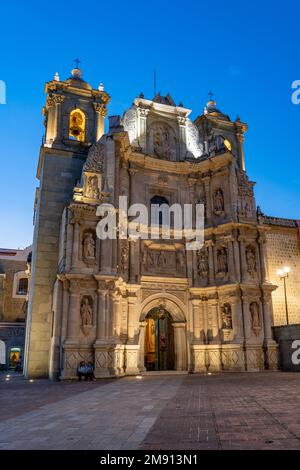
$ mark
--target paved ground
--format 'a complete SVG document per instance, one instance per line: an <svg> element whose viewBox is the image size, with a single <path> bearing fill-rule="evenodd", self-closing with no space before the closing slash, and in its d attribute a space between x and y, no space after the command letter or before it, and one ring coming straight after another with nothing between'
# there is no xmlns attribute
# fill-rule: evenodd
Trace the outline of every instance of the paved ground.
<svg viewBox="0 0 300 470"><path fill-rule="evenodd" d="M54 383L44 380L37 380L32 383L13 375L9 381L5 381L5 375L0 375L0 449L149 449L300 449L300 373L265 373L257 374L216 374L209 376L198 375L144 376L141 380L135 377L118 380L106 380L90 383Z"/></svg>

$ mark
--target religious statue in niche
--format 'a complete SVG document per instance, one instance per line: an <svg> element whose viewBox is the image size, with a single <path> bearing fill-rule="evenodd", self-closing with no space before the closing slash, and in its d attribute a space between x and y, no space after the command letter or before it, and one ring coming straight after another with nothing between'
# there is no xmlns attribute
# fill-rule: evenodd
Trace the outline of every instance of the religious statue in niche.
<svg viewBox="0 0 300 470"><path fill-rule="evenodd" d="M227 251L225 247L220 249L217 252L217 272L220 274L224 274L228 273L228 266Z"/></svg>
<svg viewBox="0 0 300 470"><path fill-rule="evenodd" d="M181 273L184 273L185 271L185 254L183 249L179 249L176 253L176 263L177 271Z"/></svg>
<svg viewBox="0 0 300 470"><path fill-rule="evenodd" d="M92 176L88 177L86 191L86 197L93 199L99 199L99 198L98 177L94 175L95 176Z"/></svg>
<svg viewBox="0 0 300 470"><path fill-rule="evenodd" d="M255 331L259 330L261 327L261 321L260 316L259 307L257 302L251 302L250 306L250 310L252 325L252 329Z"/></svg>
<svg viewBox="0 0 300 470"><path fill-rule="evenodd" d="M257 273L256 256L256 251L254 247L250 246L249 245L246 249L246 256L247 270L249 274L253 277L255 277L256 271Z"/></svg>
<svg viewBox="0 0 300 470"><path fill-rule="evenodd" d="M128 267L129 251L127 244L123 244L121 250L121 271L124 272L126 271Z"/></svg>
<svg viewBox="0 0 300 470"><path fill-rule="evenodd" d="M221 309L222 315L222 329L232 329L232 314L231 307L229 303L225 303Z"/></svg>
<svg viewBox="0 0 300 470"><path fill-rule="evenodd" d="M154 154L160 158L169 160L171 156L170 139L170 135L168 130L165 126L159 125L160 126L156 126L153 130L153 148Z"/></svg>
<svg viewBox="0 0 300 470"><path fill-rule="evenodd" d="M88 232L84 234L83 243L83 259L86 260L94 260L95 258L95 241L92 233L90 232Z"/></svg>
<svg viewBox="0 0 300 470"><path fill-rule="evenodd" d="M198 250L197 253L197 270L199 277L203 278L207 276L208 272L208 263L206 250L205 248L201 250Z"/></svg>
<svg viewBox="0 0 300 470"><path fill-rule="evenodd" d="M220 213L224 212L224 199L223 192L221 188L219 188L215 191L214 196L214 210L217 215L222 214Z"/></svg>
<svg viewBox="0 0 300 470"><path fill-rule="evenodd" d="M84 326L89 326L93 324L93 313L92 309L91 300L88 296L86 296L82 299L80 311L81 321L81 326L86 327Z"/></svg>

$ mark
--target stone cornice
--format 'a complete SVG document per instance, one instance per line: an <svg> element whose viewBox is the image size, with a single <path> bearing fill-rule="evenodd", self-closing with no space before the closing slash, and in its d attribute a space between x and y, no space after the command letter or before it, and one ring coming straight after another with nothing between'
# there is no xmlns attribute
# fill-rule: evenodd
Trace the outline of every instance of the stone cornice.
<svg viewBox="0 0 300 470"><path fill-rule="evenodd" d="M135 164L136 168L146 169L165 172L175 174L193 174L206 173L212 170L212 172L230 164L233 160L232 154L228 152L223 154L208 158L206 160L184 161L176 162L164 160L140 153L132 151L128 156L129 161Z"/></svg>

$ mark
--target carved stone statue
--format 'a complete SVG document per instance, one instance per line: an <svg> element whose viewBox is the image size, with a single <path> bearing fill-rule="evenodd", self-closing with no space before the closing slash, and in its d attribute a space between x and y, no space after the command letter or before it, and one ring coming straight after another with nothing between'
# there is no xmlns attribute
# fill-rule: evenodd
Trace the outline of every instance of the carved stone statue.
<svg viewBox="0 0 300 470"><path fill-rule="evenodd" d="M127 270L128 265L129 253L128 246L124 244L121 249L121 271L124 272Z"/></svg>
<svg viewBox="0 0 300 470"><path fill-rule="evenodd" d="M85 297L82 299L80 311L81 321L81 325L83 326L92 325L93 323L93 316L92 307L90 303L90 301L88 297Z"/></svg>
<svg viewBox="0 0 300 470"><path fill-rule="evenodd" d="M153 150L155 155L163 159L170 159L171 155L170 141L170 137L168 129L164 126L160 125L161 126L156 126L153 131Z"/></svg>
<svg viewBox="0 0 300 470"><path fill-rule="evenodd" d="M261 326L261 322L260 317L259 307L257 303L258 302L252 302L250 305L250 311L252 323L252 327L253 329L262 327Z"/></svg>
<svg viewBox="0 0 300 470"><path fill-rule="evenodd" d="M223 305L222 309L221 307L222 315L222 329L232 329L232 313L230 304L227 303Z"/></svg>
<svg viewBox="0 0 300 470"><path fill-rule="evenodd" d="M197 270L199 277L201 277L202 278L207 276L208 270L208 263L206 250L205 249L203 250L199 250L197 253Z"/></svg>
<svg viewBox="0 0 300 470"><path fill-rule="evenodd" d="M99 195L98 180L97 176L94 175L89 177L87 183L86 193L86 197L93 199L99 199Z"/></svg>
<svg viewBox="0 0 300 470"><path fill-rule="evenodd" d="M226 248L221 248L223 249L218 250L217 255L217 272L220 273L227 273L228 271L228 267L227 252Z"/></svg>
<svg viewBox="0 0 300 470"><path fill-rule="evenodd" d="M224 211L224 198L222 189L219 188L215 191L214 196L214 209L216 213L219 213Z"/></svg>
<svg viewBox="0 0 300 470"><path fill-rule="evenodd" d="M87 260L95 259L95 241L91 232L89 232L84 235L83 246L83 258Z"/></svg>
<svg viewBox="0 0 300 470"><path fill-rule="evenodd" d="M184 272L185 268L185 255L183 250L181 249L176 252L176 259L177 271L182 272Z"/></svg>
<svg viewBox="0 0 300 470"><path fill-rule="evenodd" d="M249 245L246 249L246 256L247 270L249 274L253 277L254 277L257 271L256 260L256 252L254 247L250 246Z"/></svg>

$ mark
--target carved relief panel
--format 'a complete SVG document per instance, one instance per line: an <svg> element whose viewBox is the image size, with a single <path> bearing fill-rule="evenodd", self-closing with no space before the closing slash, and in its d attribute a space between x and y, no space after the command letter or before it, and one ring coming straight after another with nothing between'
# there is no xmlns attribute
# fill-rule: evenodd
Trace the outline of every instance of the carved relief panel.
<svg viewBox="0 0 300 470"><path fill-rule="evenodd" d="M142 257L142 272L145 274L152 274L170 276L175 272L177 276L181 276L181 277L186 275L186 258L185 251L183 247L184 246L176 248L171 245L167 247L153 244L149 245L144 244L143 248Z"/></svg>

